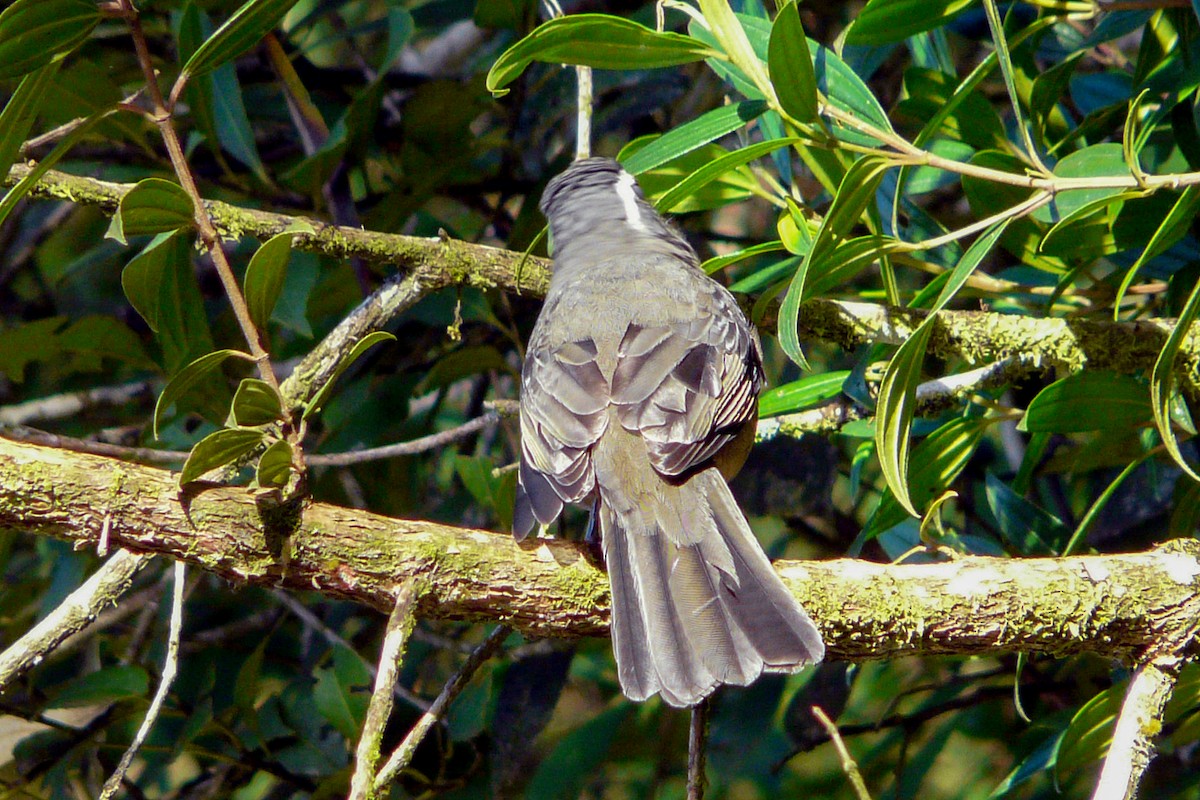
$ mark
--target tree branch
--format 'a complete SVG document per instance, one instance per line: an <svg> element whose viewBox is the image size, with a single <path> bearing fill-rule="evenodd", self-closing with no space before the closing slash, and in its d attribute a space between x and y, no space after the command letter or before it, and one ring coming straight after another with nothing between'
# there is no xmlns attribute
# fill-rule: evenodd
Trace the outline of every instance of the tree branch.
<svg viewBox="0 0 1200 800"><path fill-rule="evenodd" d="M322 592L391 612L398 586L414 576L428 581L416 612L423 617L502 621L530 636L603 636L608 622L608 581L583 544L541 539L518 545L510 536L419 521L395 519L320 503L278 507L267 494L254 495L242 487L198 485L181 494L173 473L149 467L0 439L0 527L81 542L98 540L107 511L111 544L135 551L160 553L190 563L233 582ZM937 654L993 654L1019 650L1056 654L1096 652L1131 662L1200 618L1200 543L1178 539L1144 554L1044 559L964 558L946 564L893 566L846 559L823 562L779 562L776 567L821 628L832 658L862 660Z"/></svg>
<svg viewBox="0 0 1200 800"><path fill-rule="evenodd" d="M491 247L452 240L386 234L325 224L306 218L246 209L215 201L204 202L215 225L226 239L246 236L265 239L305 222L317 232L295 234L296 248L340 258L354 256L373 263L395 264L402 273L375 293L307 357L284 387L285 398L296 401L324 384L312 372L312 365L337 363L337 356L368 332L382 329L391 319L430 292L453 286L477 286L542 296L549 283L549 260ZM1013 358L1030 369L1060 368L1076 373L1085 367L1135 374L1151 369L1175 322L1169 319L1148 319L1125 323L1101 319L1042 318L977 311L942 311L939 315L928 348L929 354L943 359L956 358L981 365ZM849 350L867 343L899 343L907 339L924 318L926 312L867 303L816 299L803 304L799 321L802 335L834 342ZM96 205L110 215L132 185L106 182L51 170L35 185L31 196L66 200L83 205ZM1186 389L1200 395L1200 332L1191 332L1181 346L1180 384ZM30 171L28 164L14 165L7 181L14 184ZM759 324L774 325L773 314Z"/></svg>

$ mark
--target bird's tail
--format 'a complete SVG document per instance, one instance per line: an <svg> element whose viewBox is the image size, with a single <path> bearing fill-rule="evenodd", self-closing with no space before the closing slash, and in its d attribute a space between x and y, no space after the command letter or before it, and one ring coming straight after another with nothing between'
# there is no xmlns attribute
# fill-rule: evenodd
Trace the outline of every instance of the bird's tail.
<svg viewBox="0 0 1200 800"><path fill-rule="evenodd" d="M816 627L773 569L717 468L703 470L677 485L663 481L644 459L607 458L603 444L596 456L600 495L599 522L612 591L612 635L622 692L639 701L659 692L668 703L682 707L696 704L722 683L748 685L764 671L792 671L823 659L824 646Z"/></svg>

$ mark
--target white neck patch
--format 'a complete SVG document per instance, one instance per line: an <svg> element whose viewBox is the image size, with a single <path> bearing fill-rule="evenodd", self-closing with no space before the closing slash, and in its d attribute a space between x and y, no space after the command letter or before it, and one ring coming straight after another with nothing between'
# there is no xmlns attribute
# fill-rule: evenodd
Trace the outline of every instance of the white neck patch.
<svg viewBox="0 0 1200 800"><path fill-rule="evenodd" d="M639 208L635 189L636 183L634 176L628 172L622 171L619 176L615 185L616 192L623 204L627 221L634 229L645 233L648 229Z"/></svg>

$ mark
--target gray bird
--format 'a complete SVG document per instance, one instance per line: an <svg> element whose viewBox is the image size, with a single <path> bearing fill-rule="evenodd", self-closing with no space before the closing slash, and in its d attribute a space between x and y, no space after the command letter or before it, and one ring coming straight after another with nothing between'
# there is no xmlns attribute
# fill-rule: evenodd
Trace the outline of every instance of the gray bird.
<svg viewBox="0 0 1200 800"><path fill-rule="evenodd" d="M550 224L555 268L545 302L533 331L523 366L520 412L522 450L513 533L518 539L558 518L565 503L589 504L598 523L612 593L612 638L622 692L641 701L659 692L671 706L694 706L722 684L748 685L765 670L789 672L821 660L825 650L818 630L776 574L725 483L742 466L752 442L763 375L759 339L729 292L701 271L696 253L645 199L634 178L610 158L578 160L548 184L540 204Z"/></svg>

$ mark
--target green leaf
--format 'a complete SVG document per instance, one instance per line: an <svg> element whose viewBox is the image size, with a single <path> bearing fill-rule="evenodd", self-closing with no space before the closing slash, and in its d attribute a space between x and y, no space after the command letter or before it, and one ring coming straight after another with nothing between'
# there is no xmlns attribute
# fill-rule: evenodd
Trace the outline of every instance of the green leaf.
<svg viewBox="0 0 1200 800"><path fill-rule="evenodd" d="M346 356L339 362L330 378L316 393L304 410L303 418L307 419L318 412L327 400L338 377L355 361L364 353L373 346L383 341L395 341L396 337L392 334L384 331L374 331L357 341Z"/></svg>
<svg viewBox="0 0 1200 800"><path fill-rule="evenodd" d="M1054 767L1057 761L1058 751L1061 744L1063 732L1060 731L1049 736L1028 756L1020 762L992 792L987 800L997 800L1008 795L1011 790L1027 782L1038 775Z"/></svg>
<svg viewBox="0 0 1200 800"><path fill-rule="evenodd" d="M100 669L72 681L59 691L45 707L48 709L75 708L109 704L123 700L145 697L149 690L149 676L143 668L136 666L115 666Z"/></svg>
<svg viewBox="0 0 1200 800"><path fill-rule="evenodd" d="M80 318L71 324L57 336L57 343L66 358L60 365L72 371L101 370L105 359L113 359L142 369L152 369L156 366L146 353L141 340L125 323L111 316L89 315Z"/></svg>
<svg viewBox="0 0 1200 800"><path fill-rule="evenodd" d="M676 209L683 201L723 175L769 153L802 140L789 137L780 139L774 139L750 145L709 162L657 198L655 204L657 209L665 213Z"/></svg>
<svg viewBox="0 0 1200 800"><path fill-rule="evenodd" d="M979 264L992 250L1012 219L1008 218L995 223L976 239L959 260L939 294L937 299L931 309L931 315L944 307L956 294L959 289L963 286ZM928 324L928 318L923 324Z"/></svg>
<svg viewBox="0 0 1200 800"><path fill-rule="evenodd" d="M869 0L846 32L845 42L849 45L875 46L901 41L911 36L943 26L974 4L976 0Z"/></svg>
<svg viewBox="0 0 1200 800"><path fill-rule="evenodd" d="M949 421L930 434L913 449L909 461L908 484L909 496L914 506L921 507L940 496L961 472L978 446L992 419L959 417ZM860 535L863 540L872 538L908 518L910 513L901 506L889 488L885 490L878 506Z"/></svg>
<svg viewBox="0 0 1200 800"><path fill-rule="evenodd" d="M986 495L988 506L996 520L1000 532L1004 539L1022 555L1031 556L1047 556L1056 554L1058 545L1066 541L1070 531L1061 520L1018 494L1001 480L989 472L986 476Z"/></svg>
<svg viewBox="0 0 1200 800"><path fill-rule="evenodd" d="M738 129L762 115L769 108L765 102L748 100L714 109L654 139L651 143L636 149L630 155L630 146L626 145L617 158L630 173L637 175L673 160Z"/></svg>
<svg viewBox="0 0 1200 800"><path fill-rule="evenodd" d="M1123 154L1122 146L1117 143L1102 143L1078 150L1061 159L1055 166L1053 171L1056 176L1063 178L1098 178L1128 176L1129 172ZM1123 191L1118 188L1099 188L1095 189L1071 189L1059 192L1055 197L1054 208L1059 215L1066 216L1083 206L1095 201L1120 195ZM1049 221L1050 209L1044 208L1035 212L1036 217Z"/></svg>
<svg viewBox="0 0 1200 800"><path fill-rule="evenodd" d="M591 776L602 764L621 727L634 708L630 703L622 703L602 711L560 739L554 748L539 765L528 785L524 796L529 800L557 800L561 798L580 797Z"/></svg>
<svg viewBox="0 0 1200 800"><path fill-rule="evenodd" d="M707 45L689 36L675 33L660 33L627 19L599 14L574 14L547 21L509 48L496 61L487 74L486 88L498 97L508 93L504 87L514 80L533 62L579 65L602 69L624 70L666 67L695 62L719 54Z"/></svg>
<svg viewBox="0 0 1200 800"><path fill-rule="evenodd" d="M269 424L282 418L283 414L281 400L276 390L264 381L256 378L243 378L235 394L231 407L231 416L235 425L250 427Z"/></svg>
<svg viewBox="0 0 1200 800"><path fill-rule="evenodd" d="M228 358L236 357L249 361L255 360L250 354L230 349L223 349L199 357L174 375L164 388L156 403L152 420L154 437L158 438L158 430L161 417L169 407L188 395L192 389L207 381L210 375Z"/></svg>
<svg viewBox="0 0 1200 800"><path fill-rule="evenodd" d="M362 722L365 718L368 699L365 694L354 692L340 681L335 669L318 669L316 673L316 682L313 688L313 699L321 717L348 740L353 741L359 734Z"/></svg>
<svg viewBox="0 0 1200 800"><path fill-rule="evenodd" d="M876 413L876 446L884 478L893 495L905 510L913 516L921 516L910 497L907 478L909 438L916 397L916 389L920 381L921 369L929 337L933 329L931 325L923 323L900 347L889 363L879 389Z"/></svg>
<svg viewBox="0 0 1200 800"><path fill-rule="evenodd" d="M279 487L287 484L293 469L293 448L287 441L279 440L268 447L260 457L256 473L256 480L260 487Z"/></svg>
<svg viewBox="0 0 1200 800"><path fill-rule="evenodd" d="M698 0L698 4L708 28L730 60L769 101L774 98L774 89L770 81L766 66L753 46L741 20L745 15L740 16L734 13L728 0Z"/></svg>
<svg viewBox="0 0 1200 800"><path fill-rule="evenodd" d="M0 113L0 178L6 177L15 161L22 145L26 139L43 101L47 94L47 89L59 67L59 62L54 62L23 78Z"/></svg>
<svg viewBox="0 0 1200 800"><path fill-rule="evenodd" d="M786 249L781 241L765 242L727 254L710 258L701 265L702 270L711 275L733 264L764 254L781 251Z"/></svg>
<svg viewBox="0 0 1200 800"><path fill-rule="evenodd" d="M1151 404L1154 420L1164 444L1174 460L1193 480L1200 481L1200 476L1186 461L1180 449L1171 421L1171 399L1175 391L1175 378L1176 358L1183 342L1200 312L1200 282L1196 282L1165 345L1159 355L1152 370L1150 384Z"/></svg>
<svg viewBox="0 0 1200 800"><path fill-rule="evenodd" d="M256 429L224 428L205 437L193 447L181 471L179 482L181 487L193 481L209 471L232 463L248 453L261 444L264 438L263 432Z"/></svg>
<svg viewBox="0 0 1200 800"><path fill-rule="evenodd" d="M803 29L796 3L790 1L779 10L771 30L768 61L770 78L783 109L796 120L802 122L815 122L818 117L818 99L815 73L808 41Z"/></svg>
<svg viewBox="0 0 1200 800"><path fill-rule="evenodd" d="M850 371L835 371L827 373L813 375L768 390L761 395L759 403L759 419L793 412L819 405L840 395L846 378L850 375Z"/></svg>
<svg viewBox="0 0 1200 800"><path fill-rule="evenodd" d="M1097 694L1076 712L1063 736L1058 752L1056 771L1059 781L1071 777L1084 767L1104 758L1110 746L1117 714L1120 709L1125 689L1125 684L1117 684Z"/></svg>
<svg viewBox="0 0 1200 800"><path fill-rule="evenodd" d="M1166 217L1157 228L1142 253L1124 276L1113 303L1114 320L1119 316L1122 299L1138 273L1146 263L1164 252L1183 238L1187 233L1200 210L1200 186L1194 184L1185 188Z"/></svg>
<svg viewBox="0 0 1200 800"><path fill-rule="evenodd" d="M799 308L806 296L806 280L810 265L836 247L837 241L844 238L853 226L858 223L890 166L886 160L871 155L857 160L846 173L830 207L815 236L812 247L792 279L781 307L778 326L780 343L787 355L801 367L807 369L807 363L800 346L798 330Z"/></svg>
<svg viewBox="0 0 1200 800"><path fill-rule="evenodd" d="M493 475L494 462L491 458L480 456L472 457L460 455L455 458L455 470L470 493L481 506L495 511L497 517L502 523L511 521L513 512L515 480L509 479L509 473L503 473L498 476Z"/></svg>
<svg viewBox="0 0 1200 800"><path fill-rule="evenodd" d="M258 703L262 672L266 649L269 639L262 639L238 669L233 688L233 700L236 707L242 712L248 714L254 713Z"/></svg>
<svg viewBox="0 0 1200 800"><path fill-rule="evenodd" d="M179 184L159 178L145 178L124 195L105 235L124 245L128 244L127 237L175 231L194 222L194 207L191 199Z"/></svg>
<svg viewBox="0 0 1200 800"><path fill-rule="evenodd" d="M1118 432L1125 432L1154 419L1145 385L1131 377L1104 371L1087 370L1060 380L1046 387L1030 402L1019 428L1029 432L1048 432L1065 433L1104 430Z"/></svg>
<svg viewBox="0 0 1200 800"><path fill-rule="evenodd" d="M273 237L261 245L251 258L243 281L245 298L251 318L260 330L265 330L284 285L294 232L288 231Z"/></svg>
<svg viewBox="0 0 1200 800"><path fill-rule="evenodd" d="M122 286L129 301L156 334L162 346L168 372L173 372L189 361L213 347L202 298L192 264L190 237L181 232L159 234L125 266L121 276Z"/></svg>
<svg viewBox="0 0 1200 800"><path fill-rule="evenodd" d="M87 39L101 18L97 4L92 0L16 0L0 14L0 81L29 74L74 50Z"/></svg>
<svg viewBox="0 0 1200 800"><path fill-rule="evenodd" d="M2 224L18 203L48 171L80 141L92 132L95 127L110 114L111 110L105 110L94 114L67 135L18 182L8 190L0 202L0 224Z"/></svg>
<svg viewBox="0 0 1200 800"><path fill-rule="evenodd" d="M248 0L195 51L183 66L179 81L204 74L235 58L258 43L264 35L274 29L297 0Z"/></svg>

